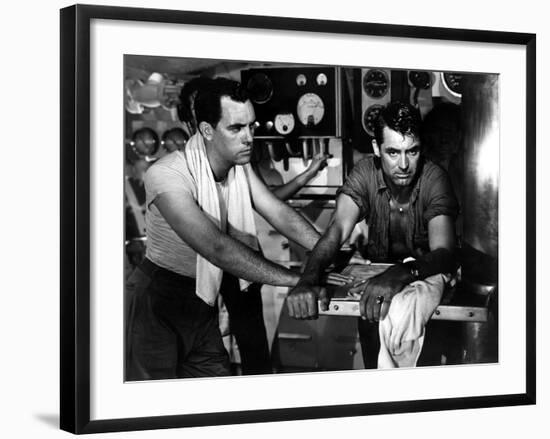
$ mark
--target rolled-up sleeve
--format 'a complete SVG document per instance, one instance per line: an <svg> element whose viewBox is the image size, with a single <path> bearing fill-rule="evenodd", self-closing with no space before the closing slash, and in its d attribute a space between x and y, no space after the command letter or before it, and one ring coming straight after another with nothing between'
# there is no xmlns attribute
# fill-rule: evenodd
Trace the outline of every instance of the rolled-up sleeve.
<svg viewBox="0 0 550 439"><path fill-rule="evenodd" d="M147 201L147 208L151 205L159 195L167 192L193 195L189 179L180 171L171 166L167 166L162 164L154 164L149 168L145 174L144 179Z"/></svg>
<svg viewBox="0 0 550 439"><path fill-rule="evenodd" d="M369 178L373 170L369 170L370 163L365 159L358 162L354 167L348 176L344 184L337 192L337 197L341 194L345 194L351 198L359 208L360 212L359 220L363 220L368 215L370 208L368 193Z"/></svg>
<svg viewBox="0 0 550 439"><path fill-rule="evenodd" d="M427 207L424 211L424 221L427 223L435 217L442 215L450 216L455 220L459 211L459 206L447 173L438 166L433 166L427 178L428 189L426 195L427 199L425 201Z"/></svg>

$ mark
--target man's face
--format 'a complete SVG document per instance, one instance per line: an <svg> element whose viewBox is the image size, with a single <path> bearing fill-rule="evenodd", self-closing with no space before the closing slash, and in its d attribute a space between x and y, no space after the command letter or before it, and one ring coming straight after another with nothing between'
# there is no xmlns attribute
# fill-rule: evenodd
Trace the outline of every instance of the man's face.
<svg viewBox="0 0 550 439"><path fill-rule="evenodd" d="M395 186L400 187L411 185L417 173L420 154L420 144L418 138L410 135L403 135L385 126L383 132L383 141L382 145L378 145L375 140L373 143L375 154L380 157L382 169L387 179Z"/></svg>
<svg viewBox="0 0 550 439"><path fill-rule="evenodd" d="M243 103L234 101L224 95L221 99L222 115L221 119L212 131L211 141L218 155L226 164L233 165L241 165L249 162L252 154L253 139L255 124L255 115L253 107L249 100Z"/></svg>

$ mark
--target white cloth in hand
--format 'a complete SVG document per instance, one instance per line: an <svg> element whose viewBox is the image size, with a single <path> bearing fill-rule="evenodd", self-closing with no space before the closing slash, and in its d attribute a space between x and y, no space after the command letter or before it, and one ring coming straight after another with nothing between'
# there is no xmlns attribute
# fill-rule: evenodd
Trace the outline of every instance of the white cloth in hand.
<svg viewBox="0 0 550 439"><path fill-rule="evenodd" d="M393 297L388 313L384 319L379 322L379 333L381 345L378 360L378 369L416 366L423 344L426 324L441 301L444 289L450 277L442 274L438 274L421 281L416 281L408 285L400 292Z"/></svg>

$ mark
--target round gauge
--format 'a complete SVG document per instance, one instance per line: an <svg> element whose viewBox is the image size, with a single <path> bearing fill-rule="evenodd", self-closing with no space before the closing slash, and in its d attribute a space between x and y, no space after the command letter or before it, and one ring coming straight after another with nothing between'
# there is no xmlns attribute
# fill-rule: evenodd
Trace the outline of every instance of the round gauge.
<svg viewBox="0 0 550 439"><path fill-rule="evenodd" d="M266 74L262 73L256 73L248 80L247 85L247 89L250 95L252 101L258 104L262 104L270 100L272 96L273 92L273 85L271 80Z"/></svg>
<svg viewBox="0 0 550 439"><path fill-rule="evenodd" d="M299 86L305 86L307 82L307 79L305 75L303 74L298 74L296 78L296 84Z"/></svg>
<svg viewBox="0 0 550 439"><path fill-rule="evenodd" d="M134 150L139 156L144 157L148 157L154 155L157 151L159 147L159 138L157 134L153 129L145 127L138 130L133 133L132 140L131 144Z"/></svg>
<svg viewBox="0 0 550 439"><path fill-rule="evenodd" d="M323 73L317 74L316 81L319 86L323 86L327 84L328 80L327 76Z"/></svg>
<svg viewBox="0 0 550 439"><path fill-rule="evenodd" d="M168 152L172 152L176 150L183 150L186 143L188 139L187 135L183 129L175 127L164 132L161 143Z"/></svg>
<svg viewBox="0 0 550 439"><path fill-rule="evenodd" d="M387 92L389 88L389 80L388 76L385 71L377 69L372 69L367 72L363 78L363 88L365 92L369 97L374 98L380 98L384 96Z"/></svg>
<svg viewBox="0 0 550 439"><path fill-rule="evenodd" d="M307 93L300 97L297 106L297 112L298 118L303 125L308 126L313 126L319 124L323 118L325 109L322 99L316 93Z"/></svg>
<svg viewBox="0 0 550 439"><path fill-rule="evenodd" d="M442 73L442 81L445 87L452 95L457 97L461 97L462 93L462 74L456 73Z"/></svg>
<svg viewBox="0 0 550 439"><path fill-rule="evenodd" d="M295 119L292 113L286 113L284 114L276 114L274 122L276 131L282 135L286 135L293 131L295 124Z"/></svg>
<svg viewBox="0 0 550 439"><path fill-rule="evenodd" d="M418 89L429 89L432 83L432 79L430 73L425 71L410 71L408 76L410 81L413 86Z"/></svg>
<svg viewBox="0 0 550 439"><path fill-rule="evenodd" d="M380 112L384 107L381 105L372 105L365 110L363 117L363 126L365 130L370 136L374 136L374 124Z"/></svg>

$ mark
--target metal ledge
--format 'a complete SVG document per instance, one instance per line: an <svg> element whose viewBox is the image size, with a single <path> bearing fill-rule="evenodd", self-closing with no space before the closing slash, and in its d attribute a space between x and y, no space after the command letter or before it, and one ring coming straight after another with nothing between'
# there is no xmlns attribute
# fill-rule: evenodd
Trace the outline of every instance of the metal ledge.
<svg viewBox="0 0 550 439"><path fill-rule="evenodd" d="M461 321L468 322L487 322L488 311L486 307L462 306L444 305L439 305L436 309L431 318L433 320ZM319 315L327 315L353 317L360 317L359 302L355 300L343 300L333 299L331 302L327 311L321 311L319 302Z"/></svg>

